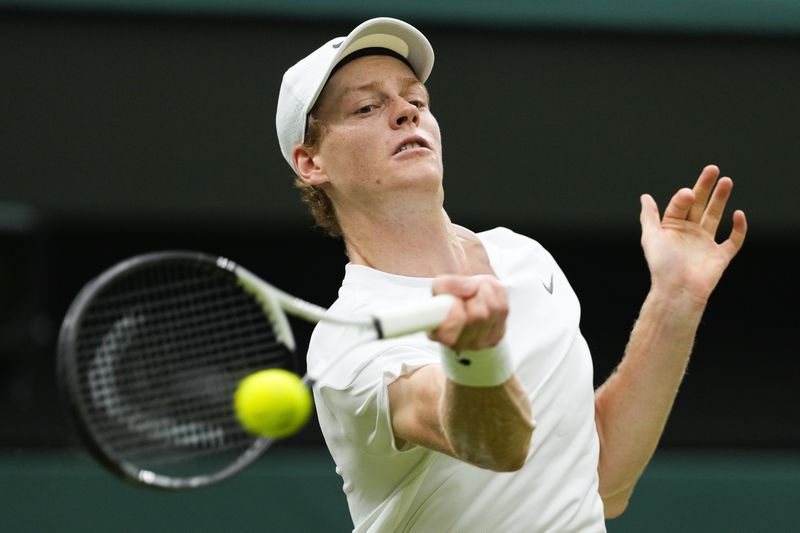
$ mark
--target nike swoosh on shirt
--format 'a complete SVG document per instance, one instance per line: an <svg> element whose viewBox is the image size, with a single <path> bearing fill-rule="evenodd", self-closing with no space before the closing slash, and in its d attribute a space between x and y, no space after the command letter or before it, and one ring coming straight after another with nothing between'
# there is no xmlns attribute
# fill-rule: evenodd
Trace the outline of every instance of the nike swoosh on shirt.
<svg viewBox="0 0 800 533"><path fill-rule="evenodd" d="M553 293L553 276L552 272L550 277L549 284L549 285L540 280L543 286L548 293L552 295Z"/></svg>

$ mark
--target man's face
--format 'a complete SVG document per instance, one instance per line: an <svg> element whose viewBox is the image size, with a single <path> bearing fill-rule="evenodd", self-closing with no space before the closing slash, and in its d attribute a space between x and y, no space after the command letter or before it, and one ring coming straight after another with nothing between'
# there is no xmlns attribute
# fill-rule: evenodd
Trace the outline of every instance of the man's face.
<svg viewBox="0 0 800 533"><path fill-rule="evenodd" d="M364 203L394 196L401 190L419 192L441 198L442 164L439 124L429 110L429 97L426 89L404 62L388 56L375 55L358 58L343 66L331 77L321 95L315 116L326 125L322 141L314 159L329 183L327 190L340 210L351 202Z"/></svg>

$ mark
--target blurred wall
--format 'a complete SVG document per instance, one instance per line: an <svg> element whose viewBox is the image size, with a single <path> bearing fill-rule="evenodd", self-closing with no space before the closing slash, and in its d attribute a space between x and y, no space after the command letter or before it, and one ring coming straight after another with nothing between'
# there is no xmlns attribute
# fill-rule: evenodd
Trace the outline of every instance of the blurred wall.
<svg viewBox="0 0 800 533"><path fill-rule="evenodd" d="M735 35L611 33L458 27L427 24L423 27L436 49L437 61L429 86L444 134L448 209L460 219L528 225L542 231L629 231L636 218L639 192L651 191L663 202L674 189L692 179L703 165L714 161L737 180L736 201L751 213L757 232L800 231L800 211L795 210L797 133L800 39ZM292 224L295 228L306 223L289 183L290 172L276 148L273 113L282 72L301 56L335 35L345 34L356 21L331 23L245 18L230 19L140 16L53 16L12 13L0 22L3 66L1 156L4 177L3 199L26 202L55 215L94 217L178 217L183 219Z"/></svg>
<svg viewBox="0 0 800 533"><path fill-rule="evenodd" d="M651 191L663 206L676 188L690 184L705 163L717 163L736 180L733 205L746 209L752 226L748 241L713 298L698 338L696 352L664 439L664 446L793 447L800 444L800 428L785 421L800 419L800 402L794 385L800 366L792 330L797 318L797 283L792 261L800 240L797 173L800 43L796 36L742 31L612 30L574 24L568 28L456 25L437 21L418 24L435 46L437 61L429 86L445 139L446 207L454 220L480 231L502 223L539 240L556 256L582 300L584 333L594 353L596 381L601 382L617 363L647 286L647 274L638 244L638 195ZM228 255L282 287L324 305L334 300L345 259L338 244L315 231L291 187L291 174L276 146L273 119L281 73L302 55L336 35L346 34L360 19L342 17L325 22L271 16L233 17L9 10L0 13L0 211L5 212L2 246L4 316L0 347L2 369L0 445L64 445L73 440L59 407L53 368L58 323L75 293L92 275L130 254L164 248L195 248ZM320 442L314 426L298 438L299 442Z"/></svg>
<svg viewBox="0 0 800 533"><path fill-rule="evenodd" d="M124 484L102 471L86 457L69 453L0 455L0 505L6 504L0 522L5 533L31 532L68 533L146 532L151 533L245 531L307 533L352 531L352 526L341 485L327 450L312 448L275 448L240 475L206 489L177 492L154 491ZM658 452L638 486L629 510L620 518L607 522L608 533L787 533L796 531L796 504L800 478L800 458L795 454L743 454L736 452Z"/></svg>

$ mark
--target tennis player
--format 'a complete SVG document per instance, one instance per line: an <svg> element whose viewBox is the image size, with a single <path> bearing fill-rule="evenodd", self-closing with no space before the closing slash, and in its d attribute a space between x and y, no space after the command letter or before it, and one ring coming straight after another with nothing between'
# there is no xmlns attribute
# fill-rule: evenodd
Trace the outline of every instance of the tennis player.
<svg viewBox="0 0 800 533"><path fill-rule="evenodd" d="M297 175L296 183L320 225L342 238L349 258L338 299L330 309L347 313L363 313L429 297L431 293L449 293L458 297L446 320L435 332L350 348L354 333L320 324L314 332L307 357L311 374L331 357L340 361L318 381L314 391L319 422L343 483L355 531L488 532L605 532L605 519L621 515L661 435L688 360L695 333L710 294L745 239L746 221L742 211L735 211L730 237L718 244L714 237L733 184L712 165L703 169L693 188L678 189L661 216L651 196L641 196L642 245L651 276L651 286L618 369L595 391L589 350L579 330L579 301L553 258L535 241L503 227L477 234L452 222L443 208L442 138L425 85L435 58L430 43L418 30L400 20L382 18L365 21L345 37L334 38L290 68L284 75L277 110L277 129L282 153Z"/></svg>

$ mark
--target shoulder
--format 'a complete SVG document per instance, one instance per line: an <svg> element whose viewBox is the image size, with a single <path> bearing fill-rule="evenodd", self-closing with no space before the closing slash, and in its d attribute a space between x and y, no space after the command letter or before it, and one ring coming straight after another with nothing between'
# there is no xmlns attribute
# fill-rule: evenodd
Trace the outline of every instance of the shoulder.
<svg viewBox="0 0 800 533"><path fill-rule="evenodd" d="M508 228L500 226L493 229L481 232L477 234L481 241L498 247L509 248L517 248L521 246L532 249L544 250L543 246L535 240L525 235L516 232Z"/></svg>
<svg viewBox="0 0 800 533"><path fill-rule="evenodd" d="M555 263L554 259L547 249L537 241L532 238L514 231L505 227L499 227L476 234L483 243L490 255L501 255L507 258L517 258L535 261L541 263Z"/></svg>
<svg viewBox="0 0 800 533"><path fill-rule="evenodd" d="M324 381L329 386L340 389L350 387L357 379L375 384L390 376L396 377L406 371L394 363L402 360L404 356L418 363L434 361L427 337L421 333L400 339L375 341L373 330L322 322L314 328L307 352L308 369L313 375L328 367ZM337 299L328 309L329 314L345 317L373 316L380 311L394 308L401 302L430 298L431 281L420 278L407 278L384 273L364 267L349 265ZM391 362L392 371L384 374L386 361ZM328 361L338 361L329 367Z"/></svg>

